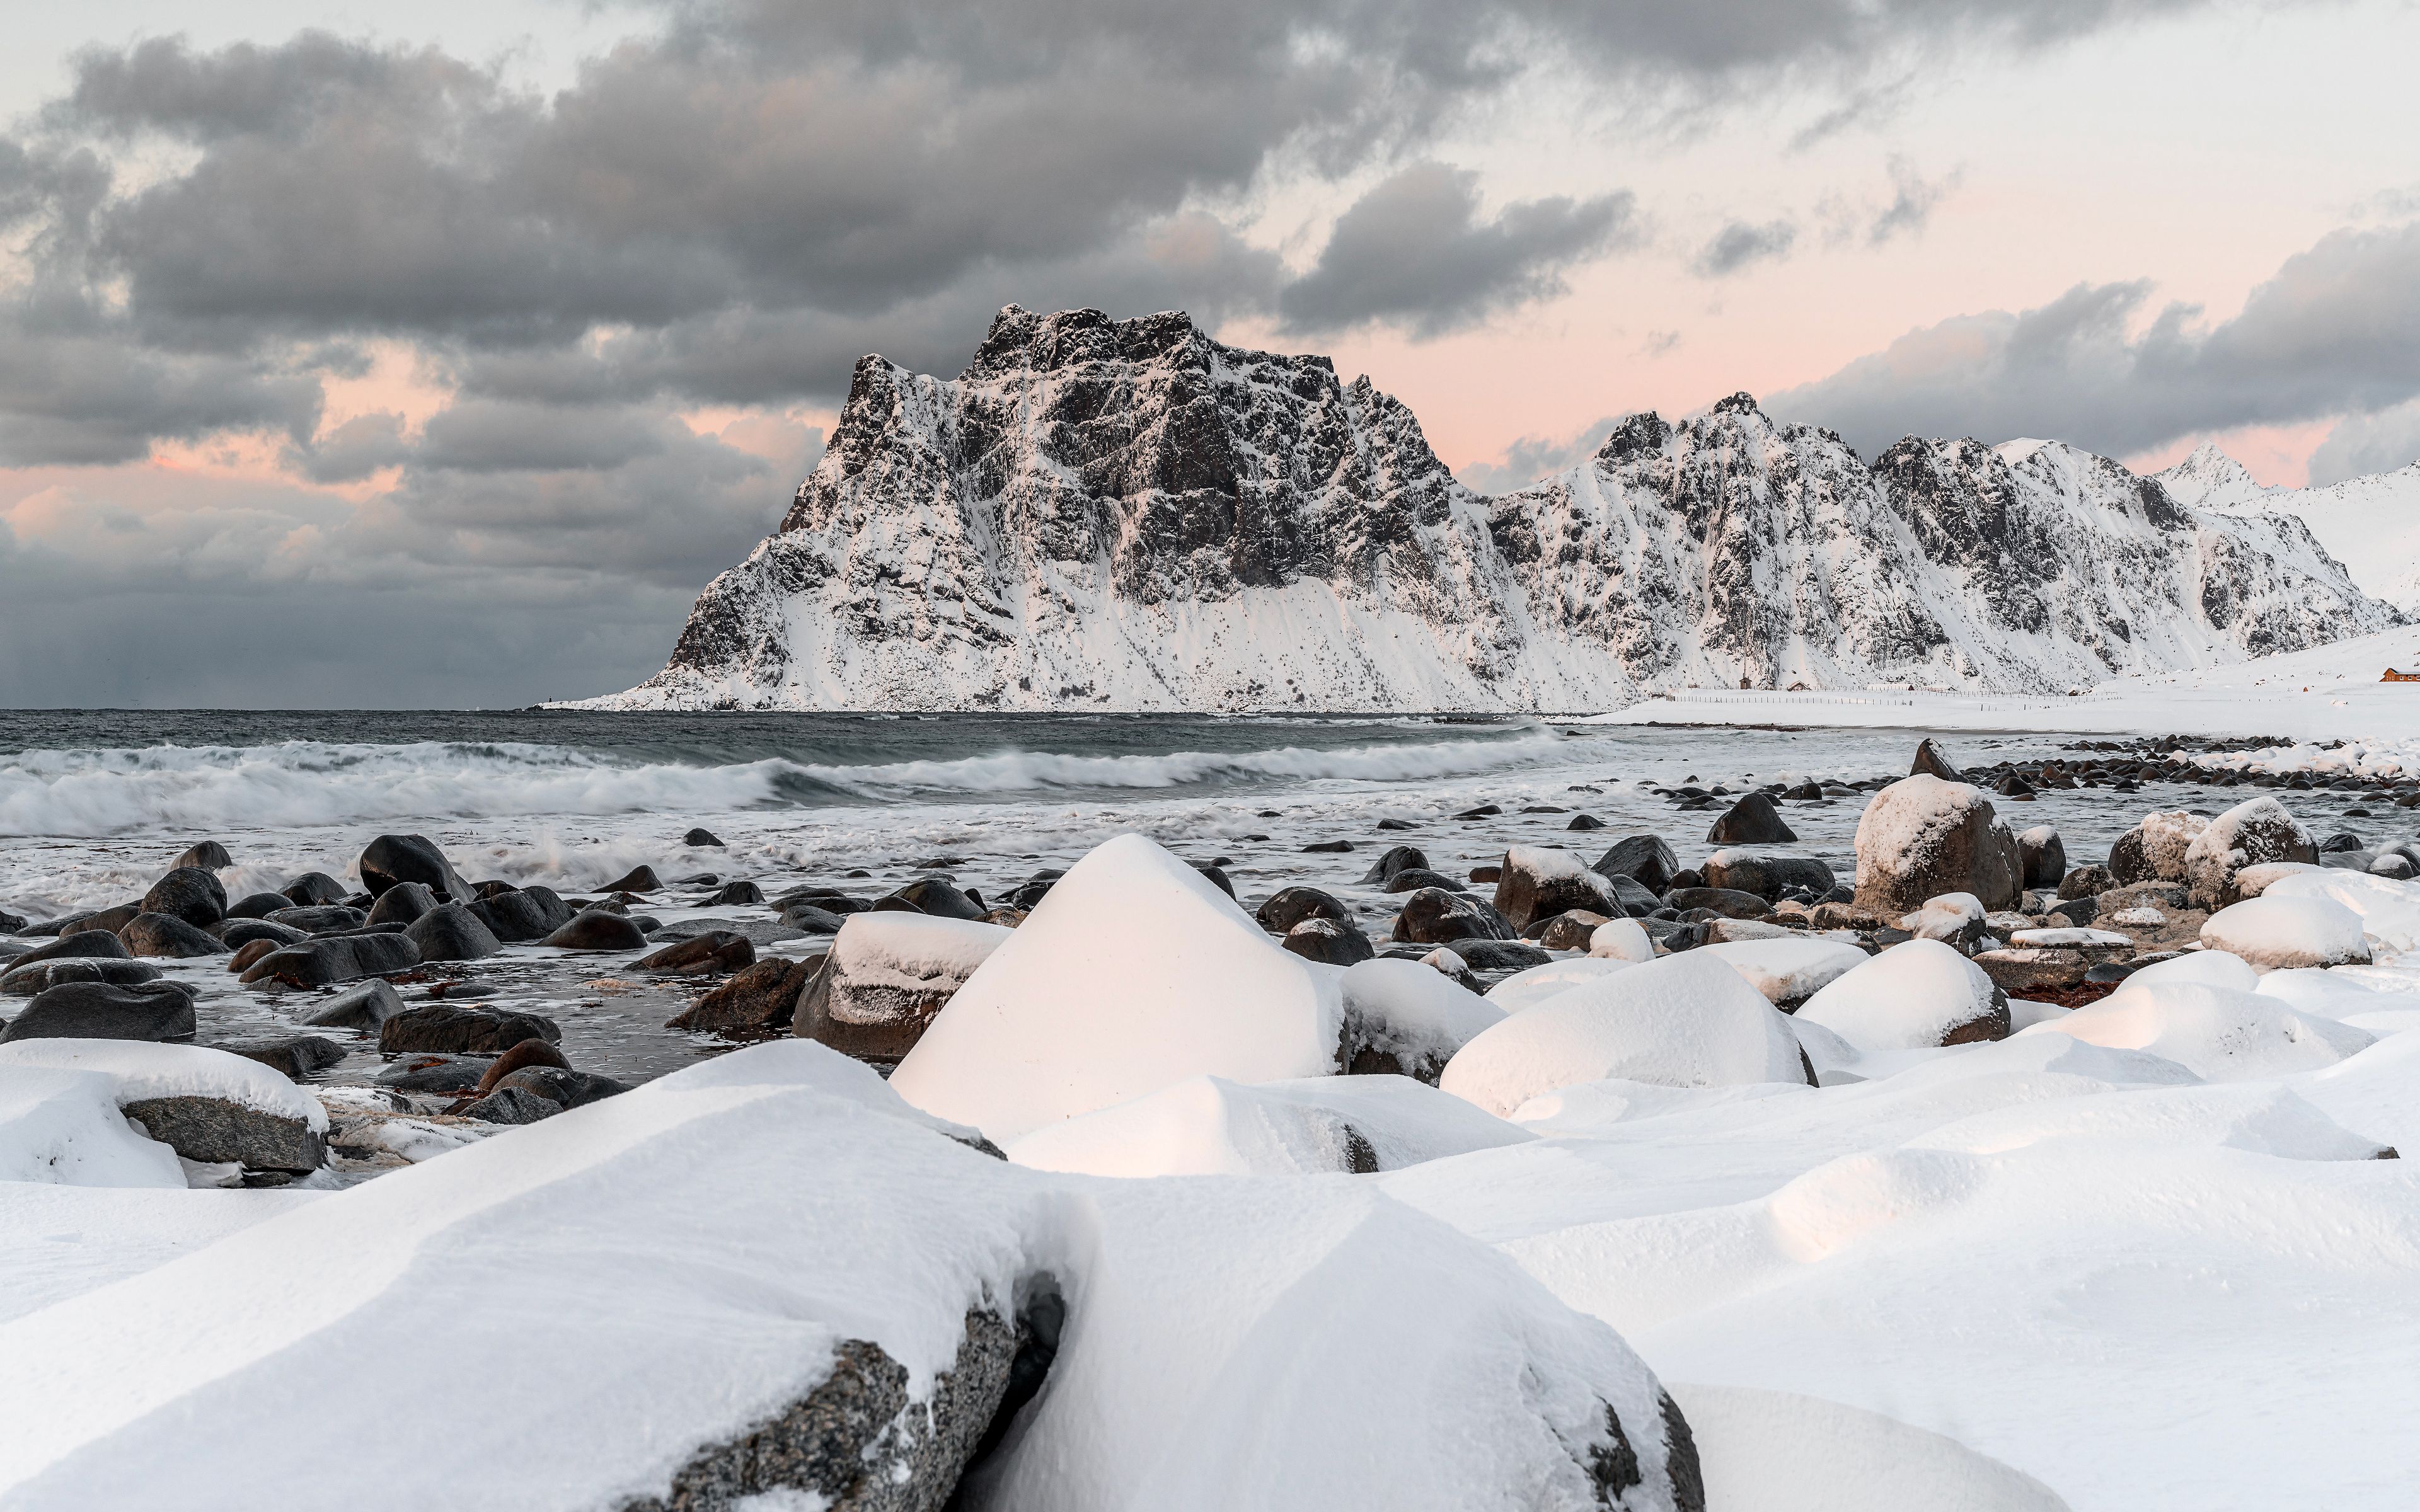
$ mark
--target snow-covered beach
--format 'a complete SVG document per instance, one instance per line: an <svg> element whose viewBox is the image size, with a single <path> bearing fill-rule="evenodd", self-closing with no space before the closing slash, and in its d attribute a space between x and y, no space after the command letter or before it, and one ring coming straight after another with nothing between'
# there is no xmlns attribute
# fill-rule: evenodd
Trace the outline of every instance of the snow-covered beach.
<svg viewBox="0 0 2420 1512"><path fill-rule="evenodd" d="M1597 721L1028 721L1014 754L998 730L837 723L733 721L705 754L625 716L554 716L551 743L510 721L258 742L240 716L150 745L34 746L0 762L0 806L24 832L0 842L0 906L20 915L0 984L0 1350L8 1358L0 1507L115 1505L173 1475L196 1505L823 1506L2395 1507L2420 1471L2391 1389L2420 1355L2420 1188L2392 1153L2420 1145L2420 861L2397 847L2420 790L2394 728L2366 740L2276 722L2280 742L2040 733L2045 711L1923 704L1929 754L1873 694L1874 728L1656 728L1671 700ZM375 934L417 959L356 961Z"/></svg>

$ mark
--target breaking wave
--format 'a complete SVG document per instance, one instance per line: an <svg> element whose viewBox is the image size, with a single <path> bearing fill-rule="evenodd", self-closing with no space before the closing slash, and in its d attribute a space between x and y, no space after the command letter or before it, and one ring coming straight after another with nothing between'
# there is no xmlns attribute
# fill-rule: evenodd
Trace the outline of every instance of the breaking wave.
<svg viewBox="0 0 2420 1512"><path fill-rule="evenodd" d="M1420 741L1326 748L1292 746L1260 750L1103 754L1008 750L965 757L858 764L800 763L776 758L721 764L638 762L560 746L520 743L347 744L300 741L257 745L26 750L0 758L0 835L92 837L137 832L364 825L405 820L712 811L908 801L939 803L1026 794L1162 790L1327 780L1402 781L1473 775L1547 761L1567 742L1549 732L1531 730L1500 738Z"/></svg>

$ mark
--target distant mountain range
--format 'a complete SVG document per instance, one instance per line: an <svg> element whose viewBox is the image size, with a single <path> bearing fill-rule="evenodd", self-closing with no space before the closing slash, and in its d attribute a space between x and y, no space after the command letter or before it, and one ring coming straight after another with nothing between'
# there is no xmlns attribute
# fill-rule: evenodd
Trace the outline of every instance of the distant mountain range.
<svg viewBox="0 0 2420 1512"><path fill-rule="evenodd" d="M2411 614L2420 611L2420 460L2388 473L2361 476L2330 486L2299 489L2261 485L2236 460L2207 442L2181 462L2154 475L2180 502L2197 509L2238 516L2255 513L2288 514L2300 518L2327 551L2343 563L2356 586Z"/></svg>
<svg viewBox="0 0 2420 1512"><path fill-rule="evenodd" d="M1341 382L1329 360L1222 346L1178 313L1115 321L1092 309L1045 315L1002 309L965 373L946 380L864 357L828 449L774 534L704 590L665 669L638 687L582 705L613 708L1587 711L1680 686L1854 687L1884 683L2040 692L2294 650L2404 623L2327 551L2324 513L2252 501L2204 454L2154 478L2062 443L1903 440L1869 463L1830 430L1771 420L1743 393L1691 420L1630 415L1586 463L1500 498L1474 494L1435 457L1411 411L1364 378Z"/></svg>

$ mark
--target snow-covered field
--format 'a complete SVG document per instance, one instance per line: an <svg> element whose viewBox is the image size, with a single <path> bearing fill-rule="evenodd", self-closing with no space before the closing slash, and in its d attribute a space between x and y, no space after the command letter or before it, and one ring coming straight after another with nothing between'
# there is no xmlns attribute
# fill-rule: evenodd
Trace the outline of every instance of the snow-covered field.
<svg viewBox="0 0 2420 1512"><path fill-rule="evenodd" d="M1838 976L1795 1018L1769 1007L1750 953L1599 950L1476 996L1413 961L1326 966L1286 950L1194 868L1134 834L1095 846L979 966L890 1079L800 1039L750 1047L343 1190L220 1191L116 1110L198 1097L307 1124L313 1099L251 1062L193 1046L32 1040L0 1053L0 1507L933 1507L1080 1508L2407 1508L2420 1470L2407 1403L2420 1371L2420 1177L2392 1152L2420 1145L2420 883L2288 868L2207 931L2266 963L2320 949L2366 964L2267 970L2215 948L2150 968L2090 1008L2024 1004L2007 1038L1931 1047L1979 974L1947 947L1919 939ZM1339 1041L1444 1046L1443 1078L1333 1074Z"/></svg>

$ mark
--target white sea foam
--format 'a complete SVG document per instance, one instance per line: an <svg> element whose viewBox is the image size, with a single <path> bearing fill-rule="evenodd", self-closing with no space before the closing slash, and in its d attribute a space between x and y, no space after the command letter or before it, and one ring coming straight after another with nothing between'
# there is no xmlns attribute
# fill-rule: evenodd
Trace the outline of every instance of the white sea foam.
<svg viewBox="0 0 2420 1512"><path fill-rule="evenodd" d="M0 835L95 837L147 831L345 825L409 819L475 819L550 815L615 815L671 810L700 813L778 807L1061 790L1155 790L1258 780L1404 780L1473 775L1547 761L1568 743L1547 732L1494 740L1461 739L1329 748L1289 747L1257 751L1085 755L1014 750L960 758L850 765L768 759L716 765L619 761L569 748L524 743L280 744L25 751L0 758Z"/></svg>

